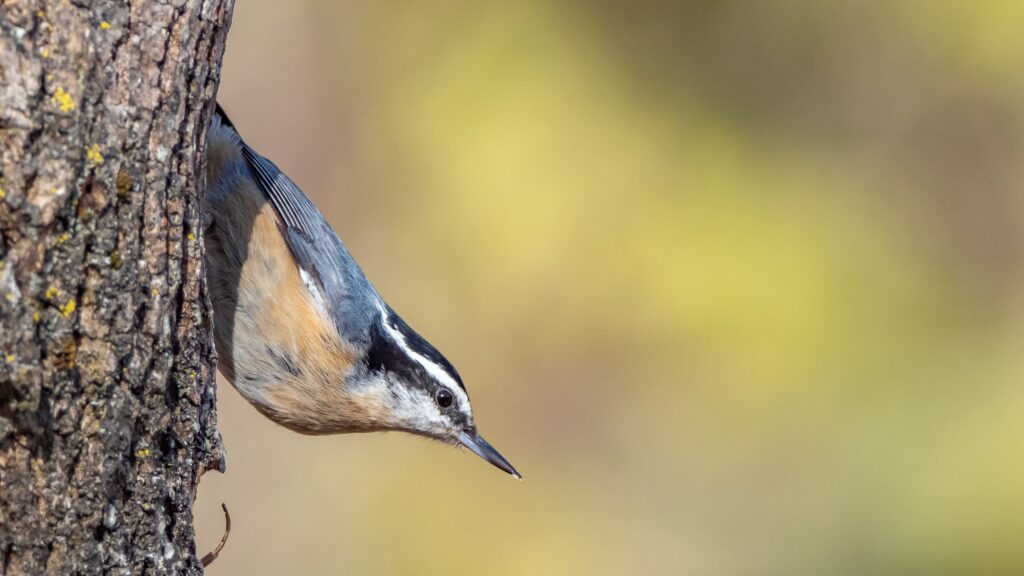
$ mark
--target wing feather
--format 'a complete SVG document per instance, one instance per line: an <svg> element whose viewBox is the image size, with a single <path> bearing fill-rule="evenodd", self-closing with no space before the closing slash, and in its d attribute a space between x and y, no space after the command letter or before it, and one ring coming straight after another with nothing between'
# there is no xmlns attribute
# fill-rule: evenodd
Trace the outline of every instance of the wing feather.
<svg viewBox="0 0 1024 576"><path fill-rule="evenodd" d="M243 143L242 153L259 186L289 229L299 232L308 238L323 225L323 217L305 194L273 163Z"/></svg>

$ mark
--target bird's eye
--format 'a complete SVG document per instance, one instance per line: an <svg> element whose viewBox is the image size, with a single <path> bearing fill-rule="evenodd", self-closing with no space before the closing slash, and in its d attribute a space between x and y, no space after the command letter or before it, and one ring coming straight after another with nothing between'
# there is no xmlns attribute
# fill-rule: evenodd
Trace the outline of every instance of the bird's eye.
<svg viewBox="0 0 1024 576"><path fill-rule="evenodd" d="M449 390L442 388L436 394L435 398L438 405L442 408L447 408L452 405L454 399L452 394Z"/></svg>

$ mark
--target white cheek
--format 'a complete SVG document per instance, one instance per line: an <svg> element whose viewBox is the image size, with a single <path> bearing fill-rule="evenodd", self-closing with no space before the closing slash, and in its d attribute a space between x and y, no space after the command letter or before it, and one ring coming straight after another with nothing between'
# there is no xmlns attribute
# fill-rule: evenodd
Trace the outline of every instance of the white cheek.
<svg viewBox="0 0 1024 576"><path fill-rule="evenodd" d="M397 395L397 401L394 406L394 413L396 418L406 423L409 427L423 431L435 430L439 431L444 429L445 420L437 407L427 394L419 390L412 390L401 388Z"/></svg>
<svg viewBox="0 0 1024 576"><path fill-rule="evenodd" d="M432 398L423 391L390 384L385 378L379 376L366 382L360 387L359 394L375 397L380 402L389 408L389 420L391 425L399 428L428 433L444 433L448 427L448 422L434 402Z"/></svg>

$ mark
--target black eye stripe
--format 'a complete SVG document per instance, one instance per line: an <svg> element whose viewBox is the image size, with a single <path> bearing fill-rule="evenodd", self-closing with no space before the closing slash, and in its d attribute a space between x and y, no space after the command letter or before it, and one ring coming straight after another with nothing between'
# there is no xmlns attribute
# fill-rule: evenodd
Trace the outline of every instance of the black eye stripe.
<svg viewBox="0 0 1024 576"><path fill-rule="evenodd" d="M388 307L388 314L385 321L388 326L402 334L409 349L419 354L437 366L448 375L465 391L465 387L460 376L452 364L434 347L417 333Z"/></svg>
<svg viewBox="0 0 1024 576"><path fill-rule="evenodd" d="M415 359L396 342L394 335L386 334L387 326L383 322L371 328L370 338L371 344L363 360L366 368L369 372L393 374L404 386L417 388L427 393L427 397L433 399L436 405L444 410L456 405L454 391L449 387L445 387L446 382L441 382L421 363L422 359ZM450 399L439 399L438 395L442 389ZM454 417L459 411L449 412L449 416ZM457 378L453 377L457 383L462 384Z"/></svg>

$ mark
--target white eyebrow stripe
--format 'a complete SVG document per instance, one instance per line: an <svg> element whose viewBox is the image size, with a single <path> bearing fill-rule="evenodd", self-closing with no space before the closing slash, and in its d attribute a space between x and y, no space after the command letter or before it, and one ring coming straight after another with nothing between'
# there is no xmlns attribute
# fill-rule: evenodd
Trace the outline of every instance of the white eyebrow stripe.
<svg viewBox="0 0 1024 576"><path fill-rule="evenodd" d="M382 316L382 323L385 329L398 345L412 358L422 365L427 372L434 378L445 385L459 398L459 403L464 409L469 410L468 397L464 389L441 367L430 359L409 347L403 334L391 326L388 320L386 311L378 302L378 308Z"/></svg>

